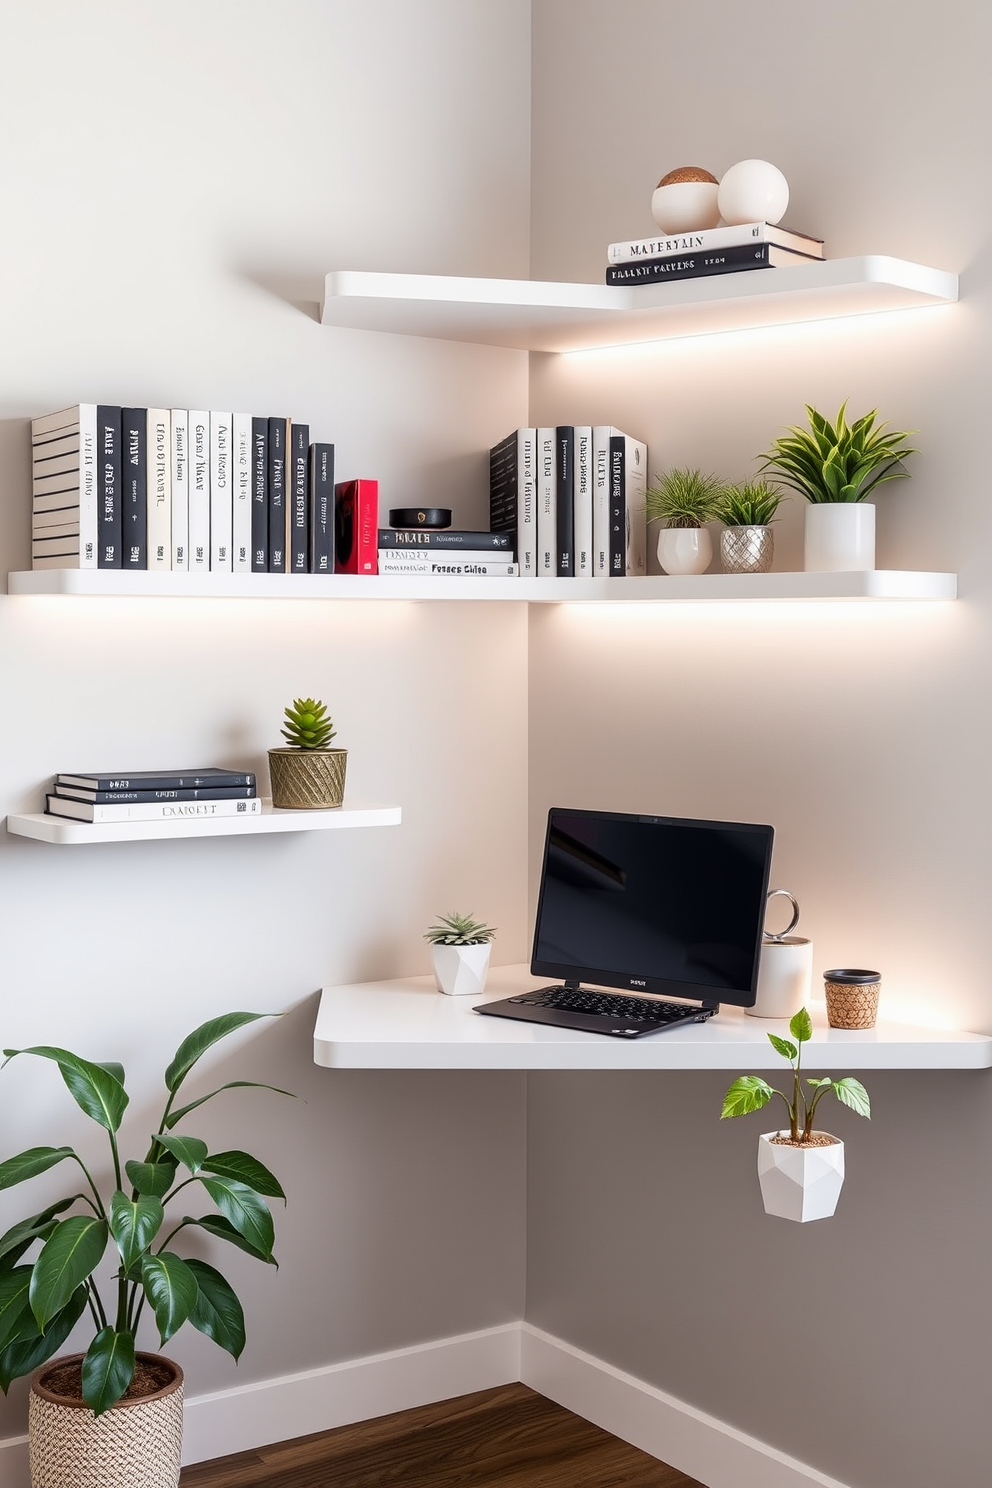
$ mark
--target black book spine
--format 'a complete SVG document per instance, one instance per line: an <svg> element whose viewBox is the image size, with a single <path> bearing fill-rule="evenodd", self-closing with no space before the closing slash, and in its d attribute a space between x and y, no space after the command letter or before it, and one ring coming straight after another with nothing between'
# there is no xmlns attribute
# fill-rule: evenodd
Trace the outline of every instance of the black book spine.
<svg viewBox="0 0 992 1488"><path fill-rule="evenodd" d="M623 436L611 436L609 454L609 576L618 577L626 576L626 552L627 548L626 531L627 518L626 509L626 442Z"/></svg>
<svg viewBox="0 0 992 1488"><path fill-rule="evenodd" d="M426 548L439 549L467 549L475 551L486 550L501 551L512 557L515 545L515 533L508 531L471 531L463 530L393 529L378 530L378 548L384 549L410 548L414 550Z"/></svg>
<svg viewBox="0 0 992 1488"><path fill-rule="evenodd" d="M85 801L94 804L142 803L174 800L181 801L254 798L257 793L255 786L211 786L198 789L153 789L84 791L76 787L56 785L55 795Z"/></svg>
<svg viewBox="0 0 992 1488"><path fill-rule="evenodd" d="M556 426L556 483L557 493L556 516L557 552L557 577L574 577L574 510L573 495L574 473L574 426Z"/></svg>
<svg viewBox="0 0 992 1488"><path fill-rule="evenodd" d="M334 573L334 444L314 443L310 449L309 500L310 504L309 523L310 549L309 572L319 574Z"/></svg>
<svg viewBox="0 0 992 1488"><path fill-rule="evenodd" d="M98 568L120 569L122 565L121 442L121 410L119 406L99 405L97 409L98 473Z"/></svg>
<svg viewBox="0 0 992 1488"><path fill-rule="evenodd" d="M606 283L612 285L666 282L670 280L704 277L750 269L762 269L770 267L768 250L769 244L756 243L735 247L639 261L633 263L609 266L606 271ZM797 255L797 263L806 261L802 256Z"/></svg>
<svg viewBox="0 0 992 1488"><path fill-rule="evenodd" d="M122 567L131 570L147 568L147 409L123 408L121 416L122 472Z"/></svg>
<svg viewBox="0 0 992 1488"><path fill-rule="evenodd" d="M251 532L252 554L251 572L268 572L268 419L264 417L252 417L252 459L251 480L252 515Z"/></svg>
<svg viewBox="0 0 992 1488"><path fill-rule="evenodd" d="M268 423L268 571L282 573L286 572L286 489L287 467L287 422L286 418L270 417Z"/></svg>
<svg viewBox="0 0 992 1488"><path fill-rule="evenodd" d="M309 569L308 510L308 479L309 425L293 423L291 432L290 491L291 495L290 516L290 541L289 568L291 573L307 573Z"/></svg>
<svg viewBox="0 0 992 1488"><path fill-rule="evenodd" d="M78 787L88 790L150 790L201 789L209 792L215 788L250 787L253 792L257 785L255 773L218 770L208 775L197 774L136 772L132 775L75 776L65 772L55 777L54 787L56 791Z"/></svg>
<svg viewBox="0 0 992 1488"><path fill-rule="evenodd" d="M493 532L516 532L517 520L518 486L517 432L515 431L490 449L490 527Z"/></svg>

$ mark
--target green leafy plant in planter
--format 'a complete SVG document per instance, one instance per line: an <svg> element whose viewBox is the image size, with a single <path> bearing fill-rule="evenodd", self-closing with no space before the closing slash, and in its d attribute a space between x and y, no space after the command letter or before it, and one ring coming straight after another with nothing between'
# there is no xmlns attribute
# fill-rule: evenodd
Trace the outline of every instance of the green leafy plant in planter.
<svg viewBox="0 0 992 1488"><path fill-rule="evenodd" d="M144 1158L123 1160L117 1136L128 1102L124 1068L118 1063L96 1063L52 1045L4 1051L7 1061L24 1054L54 1062L79 1108L108 1133L112 1178L105 1192L72 1146L34 1147L0 1163L0 1189L10 1188L68 1161L82 1174L81 1188L12 1226L0 1239L0 1386L6 1392L13 1379L29 1374L56 1354L87 1310L95 1332L81 1365L82 1398L98 1416L122 1400L135 1372L135 1339L147 1304L164 1345L187 1320L237 1359L245 1345L244 1313L236 1294L220 1272L200 1259L181 1257L172 1244L184 1229L193 1228L230 1243L267 1264L273 1264L274 1226L267 1198L286 1198L277 1180L261 1162L239 1149L211 1154L204 1140L175 1130L187 1115L225 1089L246 1086L276 1090L253 1081L234 1081L180 1107L176 1099L187 1076L210 1046L264 1014L233 1012L204 1023L183 1041L164 1074L168 1100ZM166 1222L166 1208L191 1187L205 1192L219 1212ZM115 1260L111 1302L95 1276L109 1248ZM33 1262L22 1261L35 1245L41 1247Z"/></svg>
<svg viewBox="0 0 992 1488"><path fill-rule="evenodd" d="M714 510L716 518L725 525L720 537L721 566L728 572L766 572L771 568L774 550L774 536L771 526L784 495L762 479L724 485L717 494Z"/></svg>
<svg viewBox="0 0 992 1488"><path fill-rule="evenodd" d="M903 442L910 437L908 432L886 432L887 424L876 426L877 410L872 410L848 426L844 401L833 423L809 405L805 405L810 429L790 426L787 434L776 439L764 457L762 469L774 471L782 481L814 504L863 502L879 483L908 475L900 462L916 451Z"/></svg>
<svg viewBox="0 0 992 1488"><path fill-rule="evenodd" d="M491 942L496 933L496 929L472 918L472 915L453 914L437 916L439 922L429 928L424 938L433 944L450 945L477 945Z"/></svg>
<svg viewBox="0 0 992 1488"><path fill-rule="evenodd" d="M480 994L484 989L491 952L491 943L496 933L495 928L476 920L470 915L454 913L437 916L437 922L425 932L425 938L432 944L432 962L438 991L449 995Z"/></svg>
<svg viewBox="0 0 992 1488"><path fill-rule="evenodd" d="M273 806L285 809L325 809L340 806L344 796L347 750L329 747L336 731L324 703L311 697L295 699L284 711L285 722L281 730L287 745L268 750Z"/></svg>
<svg viewBox="0 0 992 1488"><path fill-rule="evenodd" d="M735 1080L724 1097L721 1119L740 1116L762 1109L777 1095L786 1105L789 1115L789 1138L794 1143L809 1142L813 1134L816 1110L823 1096L829 1093L860 1115L870 1119L870 1100L862 1083L851 1076L836 1081L828 1077L805 1079L813 1094L808 1098L802 1087L801 1068L802 1045L812 1037L812 1021L806 1008L793 1015L789 1027L795 1043L769 1032L767 1036L776 1052L789 1061L793 1070L793 1077L791 1098L756 1075L744 1075Z"/></svg>
<svg viewBox="0 0 992 1488"><path fill-rule="evenodd" d="M303 750L325 749L336 734L332 721L323 702L309 698L294 700L292 706L285 708L284 713L287 722L280 731L290 747Z"/></svg>
<svg viewBox="0 0 992 1488"><path fill-rule="evenodd" d="M656 478L645 494L647 521L660 521L664 524L657 535L659 565L671 576L703 573L712 560L712 542L705 524L713 518L722 483L715 475L686 467L677 467Z"/></svg>

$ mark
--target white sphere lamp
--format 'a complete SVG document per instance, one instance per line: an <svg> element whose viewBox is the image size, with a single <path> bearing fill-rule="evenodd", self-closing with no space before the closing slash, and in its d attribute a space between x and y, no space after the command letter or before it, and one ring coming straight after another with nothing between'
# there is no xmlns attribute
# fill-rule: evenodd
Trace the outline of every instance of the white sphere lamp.
<svg viewBox="0 0 992 1488"><path fill-rule="evenodd" d="M688 166L671 171L660 180L653 194L651 208L654 220L663 233L674 234L699 231L715 227L719 221L720 213L717 202L718 184L716 177L700 167Z"/></svg>
<svg viewBox="0 0 992 1488"><path fill-rule="evenodd" d="M717 196L719 211L726 225L736 225L755 222L778 223L786 212L789 200L789 187L785 176L778 168L766 161L758 159L748 159L739 162L729 168L720 180Z"/></svg>

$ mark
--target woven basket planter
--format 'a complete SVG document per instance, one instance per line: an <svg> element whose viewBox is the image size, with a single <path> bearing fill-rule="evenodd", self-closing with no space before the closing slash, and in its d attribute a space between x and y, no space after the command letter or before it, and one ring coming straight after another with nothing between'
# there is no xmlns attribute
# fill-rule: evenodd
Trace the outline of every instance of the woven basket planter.
<svg viewBox="0 0 992 1488"><path fill-rule="evenodd" d="M293 809L327 809L341 806L344 794L347 754L345 749L310 750L291 747L279 747L268 751L272 801L273 807Z"/></svg>
<svg viewBox="0 0 992 1488"><path fill-rule="evenodd" d="M826 1006L829 1026L836 1029L865 1030L875 1027L880 991L880 978L878 972L844 968L825 972L824 979Z"/></svg>
<svg viewBox="0 0 992 1488"><path fill-rule="evenodd" d="M168 1365L173 1380L151 1395L120 1403L98 1417L81 1401L52 1392L44 1383L61 1365L83 1359L81 1354L48 1362L31 1377L29 1404L29 1456L32 1488L176 1488L179 1482L183 1416L183 1374L179 1366L162 1355L137 1354L138 1360Z"/></svg>

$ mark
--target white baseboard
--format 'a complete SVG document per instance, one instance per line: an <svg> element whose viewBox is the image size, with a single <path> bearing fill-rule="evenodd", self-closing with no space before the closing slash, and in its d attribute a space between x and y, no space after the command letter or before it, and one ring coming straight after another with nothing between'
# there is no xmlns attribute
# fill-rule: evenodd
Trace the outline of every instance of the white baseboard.
<svg viewBox="0 0 992 1488"><path fill-rule="evenodd" d="M535 1390L711 1488L846 1488L842 1483L529 1324L511 1324L186 1399L183 1463L202 1461L520 1380ZM0 1439L0 1488L28 1488L27 1438Z"/></svg>

